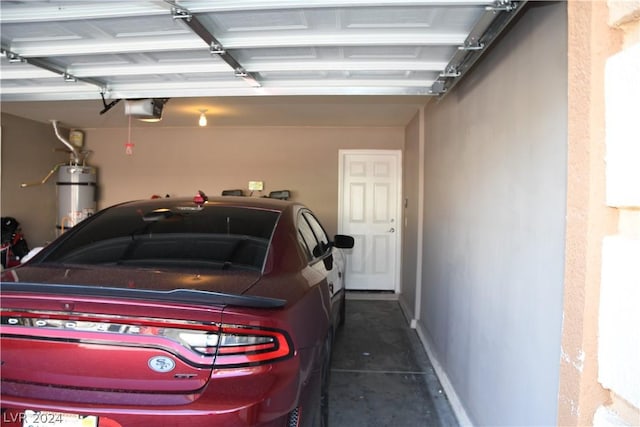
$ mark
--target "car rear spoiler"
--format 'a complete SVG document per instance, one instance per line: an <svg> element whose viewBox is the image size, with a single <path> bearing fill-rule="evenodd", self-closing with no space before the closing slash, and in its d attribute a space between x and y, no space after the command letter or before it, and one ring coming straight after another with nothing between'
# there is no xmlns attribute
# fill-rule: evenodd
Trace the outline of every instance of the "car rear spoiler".
<svg viewBox="0 0 640 427"><path fill-rule="evenodd" d="M134 299L197 304L233 306L255 308L282 308L287 300L256 296L237 295L189 289L178 289L166 291L95 286L48 284L40 284L15 282L0 282L0 292L29 292L58 295Z"/></svg>

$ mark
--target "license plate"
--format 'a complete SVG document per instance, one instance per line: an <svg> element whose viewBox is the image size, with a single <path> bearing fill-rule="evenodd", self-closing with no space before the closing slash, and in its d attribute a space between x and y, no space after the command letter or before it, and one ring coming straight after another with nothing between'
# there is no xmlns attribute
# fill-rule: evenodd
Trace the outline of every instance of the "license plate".
<svg viewBox="0 0 640 427"><path fill-rule="evenodd" d="M62 413L46 411L37 411L27 410L24 412L23 427L98 427L98 420L97 416Z"/></svg>

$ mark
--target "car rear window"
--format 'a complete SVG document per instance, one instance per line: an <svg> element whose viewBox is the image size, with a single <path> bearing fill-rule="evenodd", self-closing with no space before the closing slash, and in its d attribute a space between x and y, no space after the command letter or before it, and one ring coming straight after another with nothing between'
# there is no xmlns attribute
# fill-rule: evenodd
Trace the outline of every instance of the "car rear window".
<svg viewBox="0 0 640 427"><path fill-rule="evenodd" d="M82 226L67 232L68 236L53 248L41 261L70 264L111 265L169 268L193 267L219 269L239 268L257 270L262 269L271 237L279 216L278 212L267 210L235 207L207 206L201 209L192 206L164 208L142 212L138 206L119 206L108 210L87 220Z"/></svg>

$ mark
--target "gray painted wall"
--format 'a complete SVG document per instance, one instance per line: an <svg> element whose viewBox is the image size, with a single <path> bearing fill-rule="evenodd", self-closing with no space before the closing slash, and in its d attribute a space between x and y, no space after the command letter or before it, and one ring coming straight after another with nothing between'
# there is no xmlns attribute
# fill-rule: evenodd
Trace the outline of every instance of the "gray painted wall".
<svg viewBox="0 0 640 427"><path fill-rule="evenodd" d="M419 200L418 196L419 188L418 184L419 174L420 113L418 113L405 128L405 139L403 155L403 195L404 201L403 216L402 257L401 278L400 299L407 317L415 319L416 282L418 237L418 226Z"/></svg>
<svg viewBox="0 0 640 427"><path fill-rule="evenodd" d="M470 75L443 100L429 105L425 114L425 200L422 304L418 328L455 391L453 398L462 406L471 422L477 425L556 425L562 313L567 153L567 24L566 3L535 3L520 19L517 25L497 43Z"/></svg>

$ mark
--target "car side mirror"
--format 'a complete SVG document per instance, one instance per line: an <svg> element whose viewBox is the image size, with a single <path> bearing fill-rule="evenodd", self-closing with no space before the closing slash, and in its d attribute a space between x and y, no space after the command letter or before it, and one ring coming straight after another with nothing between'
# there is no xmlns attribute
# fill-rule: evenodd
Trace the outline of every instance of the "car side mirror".
<svg viewBox="0 0 640 427"><path fill-rule="evenodd" d="M340 248L346 249L353 248L355 242L353 237L351 236L338 234L334 236L333 246Z"/></svg>

